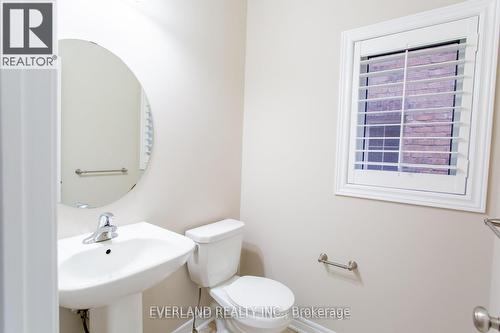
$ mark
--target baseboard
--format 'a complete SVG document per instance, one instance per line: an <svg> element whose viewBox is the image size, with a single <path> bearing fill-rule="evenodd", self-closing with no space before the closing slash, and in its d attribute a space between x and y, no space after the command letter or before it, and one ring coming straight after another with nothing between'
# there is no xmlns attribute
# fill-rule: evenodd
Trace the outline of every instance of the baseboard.
<svg viewBox="0 0 500 333"><path fill-rule="evenodd" d="M293 320L291 324L290 323L289 328L299 333L335 333L334 331L324 327L318 324L306 319L302 318L298 318Z"/></svg>
<svg viewBox="0 0 500 333"><path fill-rule="evenodd" d="M192 324L193 320L191 319L186 322L173 331L172 333L191 333L192 331ZM196 327L198 331L207 327L209 323L214 319L210 318L209 319L205 319L203 320L197 319L198 324L199 323Z"/></svg>
<svg viewBox="0 0 500 333"><path fill-rule="evenodd" d="M318 324L306 319L302 318L298 318L293 320L289 327L291 329L299 333L336 333L336 332ZM172 333L192 333L192 318L186 322L173 331ZM196 327L197 331L206 328L213 319L212 318L203 320L198 319L199 324Z"/></svg>

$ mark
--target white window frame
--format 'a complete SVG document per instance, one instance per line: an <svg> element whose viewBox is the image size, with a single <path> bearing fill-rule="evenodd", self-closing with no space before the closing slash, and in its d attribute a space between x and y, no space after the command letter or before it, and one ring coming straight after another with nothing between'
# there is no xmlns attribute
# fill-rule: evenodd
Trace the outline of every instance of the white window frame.
<svg viewBox="0 0 500 333"><path fill-rule="evenodd" d="M472 0L463 3L348 31L342 33L339 97L337 153L335 194L340 195L462 210L478 212L485 212L493 119L496 73L498 53L500 22L500 0ZM441 177L434 175L428 175L379 171L378 175L386 172L387 183L396 182L402 177L410 181L423 181L429 184L429 188L420 190L382 186L382 182L359 181L354 175L353 152L355 148L356 120L354 116L357 111L357 103L353 103L353 97L358 98L358 91L354 89L358 84L359 64L354 60L360 58L359 45L378 38L382 40L391 35L411 32L418 29L431 29L432 25L451 24L458 20L478 21L476 62L473 86L472 105L468 159L469 159L468 173L465 178L465 191L459 181L455 193L445 193L435 187L440 185L430 180ZM429 39L429 44L439 37Z"/></svg>

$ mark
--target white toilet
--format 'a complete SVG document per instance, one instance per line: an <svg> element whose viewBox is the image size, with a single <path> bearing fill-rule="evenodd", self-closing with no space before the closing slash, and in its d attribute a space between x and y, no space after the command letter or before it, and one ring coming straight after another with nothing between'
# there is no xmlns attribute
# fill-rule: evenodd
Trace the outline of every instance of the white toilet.
<svg viewBox="0 0 500 333"><path fill-rule="evenodd" d="M188 267L191 279L201 287L207 287L211 296L218 304L219 313L224 309L227 319L216 318L217 332L248 333L275 333L282 332L291 322L291 309L294 303L294 296L291 290L279 282L266 278L251 276L237 276L236 274L239 263L243 236L244 222L228 219L186 231L185 235L193 240L197 245L195 251L188 261Z"/></svg>

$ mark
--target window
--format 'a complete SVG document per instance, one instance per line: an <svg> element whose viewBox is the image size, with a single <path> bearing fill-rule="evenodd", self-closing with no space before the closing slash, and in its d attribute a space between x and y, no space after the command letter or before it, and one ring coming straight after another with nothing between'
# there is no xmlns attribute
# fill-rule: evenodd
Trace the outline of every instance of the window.
<svg viewBox="0 0 500 333"><path fill-rule="evenodd" d="M343 41L336 194L484 212L487 181L494 89L498 43L497 18L483 9L496 10L499 1L474 1L343 33Z"/></svg>
<svg viewBox="0 0 500 333"><path fill-rule="evenodd" d="M358 129L359 139L356 161L356 169L397 171L417 173L447 174L452 175L456 174L458 133L460 129L461 102L465 44L457 41L449 43L396 52L390 54L367 57L361 61L359 112Z"/></svg>

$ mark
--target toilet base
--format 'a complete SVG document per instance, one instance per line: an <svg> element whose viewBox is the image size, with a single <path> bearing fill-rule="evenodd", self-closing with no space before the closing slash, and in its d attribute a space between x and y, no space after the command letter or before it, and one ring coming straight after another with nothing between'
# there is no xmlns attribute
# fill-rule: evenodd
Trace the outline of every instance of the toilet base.
<svg viewBox="0 0 500 333"><path fill-rule="evenodd" d="M280 333L284 331L287 327L286 325L282 327L272 328L265 328L267 329L260 328L250 327L241 323L236 320L232 319L216 319L217 333Z"/></svg>

